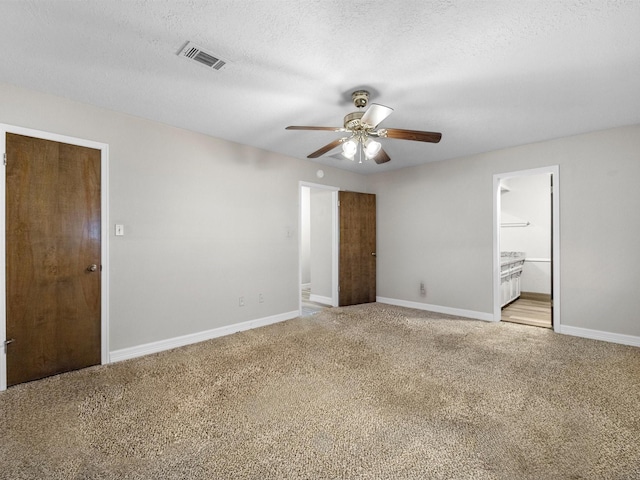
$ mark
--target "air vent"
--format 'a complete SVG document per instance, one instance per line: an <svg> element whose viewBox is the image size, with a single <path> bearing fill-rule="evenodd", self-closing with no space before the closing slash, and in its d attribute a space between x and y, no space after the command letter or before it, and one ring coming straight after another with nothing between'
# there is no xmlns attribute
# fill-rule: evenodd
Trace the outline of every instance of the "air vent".
<svg viewBox="0 0 640 480"><path fill-rule="evenodd" d="M200 47L188 41L187 43L178 54L178 55L198 62L208 67L219 71L227 62L216 55L205 51Z"/></svg>

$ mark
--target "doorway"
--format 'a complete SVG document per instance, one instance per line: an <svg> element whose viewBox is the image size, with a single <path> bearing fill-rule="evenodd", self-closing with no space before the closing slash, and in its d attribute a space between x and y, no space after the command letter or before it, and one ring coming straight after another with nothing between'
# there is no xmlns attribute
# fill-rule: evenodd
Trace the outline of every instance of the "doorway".
<svg viewBox="0 0 640 480"><path fill-rule="evenodd" d="M0 177L0 229L5 232L0 241L0 270L6 272L0 277L4 294L0 296L0 333L3 347L0 356L0 391L10 385L109 361L108 350L108 201L108 145L6 125L0 125L0 143L6 167Z"/></svg>
<svg viewBox="0 0 640 480"><path fill-rule="evenodd" d="M311 315L325 308L338 306L338 188L329 186L304 182L300 182L300 196L299 200L300 210L300 243L299 250L300 254L299 309L301 317Z"/></svg>
<svg viewBox="0 0 640 480"><path fill-rule="evenodd" d="M560 325L559 290L559 170L557 166L539 168L494 175L494 321L506 321L551 328L558 332Z"/></svg>

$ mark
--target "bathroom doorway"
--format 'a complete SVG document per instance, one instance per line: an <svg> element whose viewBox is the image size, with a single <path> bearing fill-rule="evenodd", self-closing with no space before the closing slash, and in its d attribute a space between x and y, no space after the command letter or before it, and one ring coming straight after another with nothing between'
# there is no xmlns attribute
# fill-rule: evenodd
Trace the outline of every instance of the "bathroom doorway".
<svg viewBox="0 0 640 480"><path fill-rule="evenodd" d="M558 329L560 324L559 309L559 269L558 166L494 175L495 200L494 219L494 320Z"/></svg>
<svg viewBox="0 0 640 480"><path fill-rule="evenodd" d="M337 200L338 188L301 182L300 189L300 316L306 316L311 315L329 307L338 305L337 287L338 261Z"/></svg>

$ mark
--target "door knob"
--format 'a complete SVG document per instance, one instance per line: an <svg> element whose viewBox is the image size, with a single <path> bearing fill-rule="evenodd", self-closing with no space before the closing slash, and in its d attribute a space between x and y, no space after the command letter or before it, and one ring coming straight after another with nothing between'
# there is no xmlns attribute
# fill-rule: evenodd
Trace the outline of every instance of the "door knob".
<svg viewBox="0 0 640 480"><path fill-rule="evenodd" d="M97 267L98 268L96 264L93 264L87 267L87 271L92 272L93 272L97 271Z"/></svg>
<svg viewBox="0 0 640 480"><path fill-rule="evenodd" d="M8 352L8 348L7 348L9 344L13 343L16 340L14 339L8 339L3 342L4 344L4 350L6 354Z"/></svg>

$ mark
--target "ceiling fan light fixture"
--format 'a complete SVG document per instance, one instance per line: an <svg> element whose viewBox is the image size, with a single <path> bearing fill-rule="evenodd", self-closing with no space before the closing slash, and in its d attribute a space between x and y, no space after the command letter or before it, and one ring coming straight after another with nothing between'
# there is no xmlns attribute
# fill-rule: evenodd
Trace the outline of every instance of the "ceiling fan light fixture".
<svg viewBox="0 0 640 480"><path fill-rule="evenodd" d="M357 151L357 143L353 140L348 140L342 144L343 154L346 158L353 159Z"/></svg>
<svg viewBox="0 0 640 480"><path fill-rule="evenodd" d="M286 130L319 130L339 132L346 132L347 136L335 140L308 155L307 158L318 158L342 145L342 152L341 156L333 155L337 158L347 158L353 161L358 154L360 164L363 159L373 160L377 164L382 164L392 160L379 143L369 137L386 138L424 142L437 143L441 140L442 133L391 128L378 128L379 124L383 121L393 112L392 108L382 105L373 103L367 109L363 110L368 104L369 92L364 90L358 90L352 93L352 101L359 111L348 113L344 118L344 127L304 126L287 126Z"/></svg>
<svg viewBox="0 0 640 480"><path fill-rule="evenodd" d="M369 159L373 158L379 153L381 149L381 143L371 139L368 139L365 144L365 156Z"/></svg>

